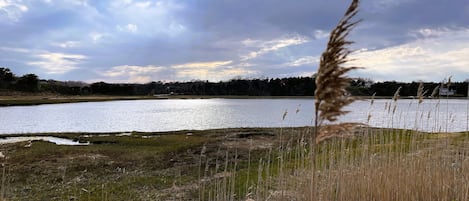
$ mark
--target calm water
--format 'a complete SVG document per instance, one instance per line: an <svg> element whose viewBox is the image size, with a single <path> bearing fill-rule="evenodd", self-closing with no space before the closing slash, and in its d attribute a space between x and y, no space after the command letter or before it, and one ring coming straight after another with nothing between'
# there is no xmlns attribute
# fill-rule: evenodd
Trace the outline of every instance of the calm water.
<svg viewBox="0 0 469 201"><path fill-rule="evenodd" d="M112 132L135 131L168 131L188 129L205 129L239 127L269 127L292 126L308 126L313 124L313 99L193 99L191 100L146 100L99 102L30 106L8 107L0 107L0 134L43 132ZM394 103L388 100L375 100L374 104L370 107L370 101L357 101L347 108L352 111L340 120L367 123L368 113L372 114L369 124L373 126L384 127L414 128L430 131L462 131L468 129L467 108L468 102L464 100L434 100L427 100L419 106L415 100L398 100L396 109L393 115ZM289 112L284 120L281 119L285 111ZM391 109L385 109L386 105L391 105Z"/></svg>

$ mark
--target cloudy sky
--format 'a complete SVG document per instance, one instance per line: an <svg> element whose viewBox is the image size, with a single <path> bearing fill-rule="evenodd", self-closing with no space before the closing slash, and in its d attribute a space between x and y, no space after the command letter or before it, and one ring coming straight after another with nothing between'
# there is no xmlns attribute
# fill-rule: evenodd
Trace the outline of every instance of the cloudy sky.
<svg viewBox="0 0 469 201"><path fill-rule="evenodd" d="M34 73L45 79L120 82L143 83L155 80L176 81L203 80L220 81L237 77L250 78L310 76L317 70L318 59L326 44L329 31L334 27L348 5L349 1L341 0L125 0L0 0L0 66L8 67L18 75ZM439 81L450 75L456 80L463 81L469 78L469 0L362 0L359 17L364 20L353 32L350 39L356 42L351 48L355 50L353 64L367 68L353 72L351 76L382 80L413 81Z"/></svg>

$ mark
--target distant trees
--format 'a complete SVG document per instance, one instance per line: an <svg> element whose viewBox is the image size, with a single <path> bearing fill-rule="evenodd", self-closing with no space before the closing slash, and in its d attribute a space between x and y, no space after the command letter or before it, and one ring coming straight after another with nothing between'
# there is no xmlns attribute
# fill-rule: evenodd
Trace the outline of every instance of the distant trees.
<svg viewBox="0 0 469 201"><path fill-rule="evenodd" d="M17 78L9 68L1 67L0 68L0 89L7 90L12 90L28 92L35 92L39 90L39 82L38 77L34 74L27 74Z"/></svg>
<svg viewBox="0 0 469 201"><path fill-rule="evenodd" d="M1 67L0 68L0 89L5 89L9 88L11 84L12 84L15 79L14 75L10 70L9 68Z"/></svg>
<svg viewBox="0 0 469 201"><path fill-rule="evenodd" d="M18 78L15 84L15 89L19 91L30 92L37 92L39 89L39 81L38 77L34 74L27 74L20 77Z"/></svg>
<svg viewBox="0 0 469 201"><path fill-rule="evenodd" d="M100 82L89 84L83 82L67 81L45 80L39 80L35 74L28 74L18 77L9 69L4 67L0 67L0 90L20 91L29 92L47 92L68 95L87 95L91 94L100 95L143 95L166 94L205 95L238 95L261 96L313 96L315 88L315 77L266 78L258 79L247 79L237 78L226 81L212 82L200 80L196 80L187 82L176 82L164 83L160 81L143 84L120 84ZM415 82L408 83L392 81L374 82L370 79L356 78L351 80L350 86L347 89L350 94L357 96L372 96L375 92L377 96L392 96L398 87L402 87L400 94L403 96L416 96L419 83ZM455 96L466 96L468 87L467 82L453 82L450 88L456 92ZM430 93L440 83L426 82L423 87Z"/></svg>

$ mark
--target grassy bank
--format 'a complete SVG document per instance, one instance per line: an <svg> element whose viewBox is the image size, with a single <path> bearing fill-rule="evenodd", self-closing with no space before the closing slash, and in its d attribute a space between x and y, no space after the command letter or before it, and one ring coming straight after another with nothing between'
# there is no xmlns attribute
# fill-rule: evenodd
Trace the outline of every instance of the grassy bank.
<svg viewBox="0 0 469 201"><path fill-rule="evenodd" d="M0 106L26 106L31 105L52 104L67 103L90 102L110 101L119 100L135 100L156 99L160 99L163 97L143 96L46 96L40 95L42 96L0 96Z"/></svg>
<svg viewBox="0 0 469 201"><path fill-rule="evenodd" d="M4 156L2 163L4 168L2 194L7 200L168 200L180 198L189 199L196 198L198 191L197 185L200 180L200 156L202 148L208 158L214 159L225 155L225 151L237 150L241 160L245 161L245 157L250 148L246 143L247 138L257 140L259 145L266 144L259 150L263 150L276 143L274 136L278 135L279 129L222 129L220 130L167 132L163 133L132 133L128 135L120 135L116 133L105 134L71 133L37 134L50 136L63 137L92 143L87 146L61 146L46 142L36 141L29 147L27 142L0 145L0 150ZM291 129L292 134L303 129ZM37 136L33 134L25 134L31 136Z"/></svg>
<svg viewBox="0 0 469 201"><path fill-rule="evenodd" d="M72 133L39 134L91 142L89 146L61 146L46 142L34 141L30 147L27 142L12 144L0 145L0 150L4 156L1 194L7 200L244 200L250 198L257 200L308 200L311 169L308 136L313 132L313 128L246 128L242 129L223 129L200 131L186 131L155 133L106 134ZM411 200L433 200L432 196L441 200L464 200L469 186L469 154L467 133L433 134L404 130L360 127L355 130L355 137L329 139L316 148L314 181L316 185L313 195L324 200L409 200L407 196L418 196Z"/></svg>
<svg viewBox="0 0 469 201"><path fill-rule="evenodd" d="M168 95L146 96L64 96L42 95L33 96L29 95L25 95L23 96L0 96L0 107L11 106L26 106L48 104L73 103L86 102L99 102L106 101L129 100L150 100L173 99L210 99L214 98L229 99L315 99L311 96L208 96L186 95ZM393 97L381 97L377 96L373 97L367 96L355 97L358 99L390 99ZM402 99L415 99L415 97L399 97ZM463 99L465 98L452 97L448 97L451 99Z"/></svg>

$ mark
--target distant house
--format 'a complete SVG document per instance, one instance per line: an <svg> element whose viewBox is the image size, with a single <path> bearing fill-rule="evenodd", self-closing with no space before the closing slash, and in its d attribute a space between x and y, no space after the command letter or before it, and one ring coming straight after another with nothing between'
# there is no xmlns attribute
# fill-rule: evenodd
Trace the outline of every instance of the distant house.
<svg viewBox="0 0 469 201"><path fill-rule="evenodd" d="M442 87L439 90L439 95L442 96L450 96L454 95L456 90L448 88Z"/></svg>

